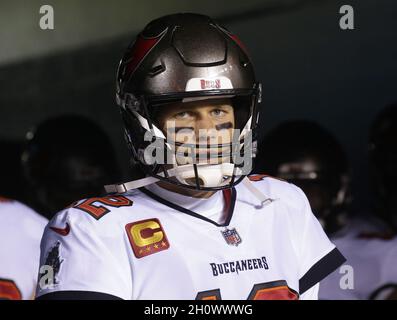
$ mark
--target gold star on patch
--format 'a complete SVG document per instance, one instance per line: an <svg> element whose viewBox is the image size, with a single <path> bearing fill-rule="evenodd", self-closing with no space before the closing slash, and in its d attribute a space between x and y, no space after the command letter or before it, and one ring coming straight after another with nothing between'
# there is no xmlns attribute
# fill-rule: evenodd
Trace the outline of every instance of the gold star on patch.
<svg viewBox="0 0 397 320"><path fill-rule="evenodd" d="M154 244L154 248L158 249L158 244Z"/></svg>
<svg viewBox="0 0 397 320"><path fill-rule="evenodd" d="M149 253L151 249L149 245L146 249Z"/></svg>

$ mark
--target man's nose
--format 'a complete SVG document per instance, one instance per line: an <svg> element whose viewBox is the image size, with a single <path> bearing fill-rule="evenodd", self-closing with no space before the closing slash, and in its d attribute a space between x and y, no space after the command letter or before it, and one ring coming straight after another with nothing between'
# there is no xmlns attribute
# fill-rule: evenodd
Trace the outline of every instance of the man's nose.
<svg viewBox="0 0 397 320"><path fill-rule="evenodd" d="M202 129L210 129L215 127L213 122L210 116L209 116L205 113L200 113L196 120L196 128L197 130Z"/></svg>
<svg viewBox="0 0 397 320"><path fill-rule="evenodd" d="M204 139L207 140L211 138L211 137L215 135L215 125L210 117L204 115L199 118L196 122L195 131L196 137L200 137L198 138L202 140Z"/></svg>

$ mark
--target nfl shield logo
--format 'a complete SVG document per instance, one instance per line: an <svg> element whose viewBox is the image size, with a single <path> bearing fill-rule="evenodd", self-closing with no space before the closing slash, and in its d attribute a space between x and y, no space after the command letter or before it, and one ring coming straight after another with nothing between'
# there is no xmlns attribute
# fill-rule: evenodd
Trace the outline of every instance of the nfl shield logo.
<svg viewBox="0 0 397 320"><path fill-rule="evenodd" d="M221 230L221 232L223 236L227 243L227 244L237 246L242 242L242 240L235 228L231 229L227 229L227 227L225 230Z"/></svg>

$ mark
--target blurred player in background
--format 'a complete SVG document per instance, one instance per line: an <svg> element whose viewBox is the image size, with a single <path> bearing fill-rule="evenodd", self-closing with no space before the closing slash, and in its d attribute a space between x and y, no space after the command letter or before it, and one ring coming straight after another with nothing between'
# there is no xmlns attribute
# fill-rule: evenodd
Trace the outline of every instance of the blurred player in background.
<svg viewBox="0 0 397 320"><path fill-rule="evenodd" d="M298 185L305 193L309 200L313 212L319 220L327 234L331 235L347 224L348 216L348 208L351 201L350 186L350 177L347 158L341 146L332 135L314 122L299 120L284 123L275 128L266 135L260 146L260 152L256 161L256 172L264 172Z"/></svg>
<svg viewBox="0 0 397 320"><path fill-rule="evenodd" d="M372 190L375 196L375 210L376 216L383 220L386 225L383 231L396 235L397 229L397 138L397 104L393 104L388 106L378 114L371 128L369 138L369 150L370 174Z"/></svg>
<svg viewBox="0 0 397 320"><path fill-rule="evenodd" d="M28 132L26 136L27 140L25 148L22 154L22 163L25 175L28 182L29 196L27 203L38 212L50 219L55 213L82 197L102 196L104 192L103 185L119 179L119 169L113 147L109 138L103 130L94 122L84 117L76 115L65 115L46 120L34 129Z"/></svg>
<svg viewBox="0 0 397 320"><path fill-rule="evenodd" d="M23 143L19 141L15 141L3 139L0 139L0 148L1 152L0 163L0 195L7 198L18 200L23 202L25 198L25 191L22 187L24 182L24 178L22 173L20 160Z"/></svg>
<svg viewBox="0 0 397 320"><path fill-rule="evenodd" d="M342 147L332 135L320 126L310 121L292 121L280 125L268 134L261 145L261 150L265 153L257 160L257 170L261 170L294 183L304 190L312 206L314 212L320 220L327 233L346 258L347 262L320 283L319 299L369 299L373 298L386 299L393 297L393 283L397 283L397 272L395 266L397 262L397 241L381 239L367 236L374 230L378 230L378 226L370 225L375 219L369 220L360 216L356 217L351 214L349 209L351 200L349 188L349 168L346 155ZM378 288L383 288L381 293Z"/></svg>
<svg viewBox="0 0 397 320"><path fill-rule="evenodd" d="M4 299L9 300L33 299L35 295L35 291L37 283L37 274L39 270L40 242L47 220L20 202L0 197L0 296L0 300Z"/></svg>

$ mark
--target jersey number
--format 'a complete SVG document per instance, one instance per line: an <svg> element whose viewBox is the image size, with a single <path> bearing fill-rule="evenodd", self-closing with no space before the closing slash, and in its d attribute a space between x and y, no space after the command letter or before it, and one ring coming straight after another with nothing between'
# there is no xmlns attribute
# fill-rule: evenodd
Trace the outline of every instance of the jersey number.
<svg viewBox="0 0 397 320"><path fill-rule="evenodd" d="M102 205L105 205L110 207L114 207L118 208L121 207L132 206L133 202L129 199L123 196L109 196L105 197L97 197L88 199L77 205L73 207L84 211L88 213L96 219L98 220L111 211Z"/></svg>
<svg viewBox="0 0 397 320"><path fill-rule="evenodd" d="M279 281L274 281L265 283L255 284L248 297L247 300L299 300L299 294L288 286L285 280L281 280ZM216 289L214 290L210 290L198 293L195 300L221 300L221 296L220 289Z"/></svg>
<svg viewBox="0 0 397 320"><path fill-rule="evenodd" d="M10 280L2 279L0 279L0 300L21 300L22 298L21 293L14 281Z"/></svg>

